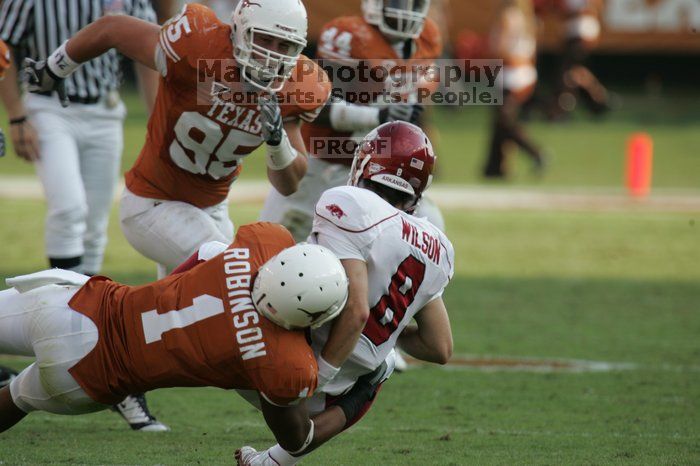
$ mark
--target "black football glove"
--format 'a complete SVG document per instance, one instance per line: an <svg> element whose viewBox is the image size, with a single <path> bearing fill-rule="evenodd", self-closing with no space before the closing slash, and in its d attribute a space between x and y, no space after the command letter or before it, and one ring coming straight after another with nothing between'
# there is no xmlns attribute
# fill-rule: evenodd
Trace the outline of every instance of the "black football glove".
<svg viewBox="0 0 700 466"><path fill-rule="evenodd" d="M266 143L277 147L281 143L283 136L283 125L281 111L276 94L262 95L258 100L261 115L260 119L262 126L262 136Z"/></svg>
<svg viewBox="0 0 700 466"><path fill-rule="evenodd" d="M374 399L380 385L387 379L390 374L386 360L381 365L372 372L359 377L352 388L348 392L344 394L336 401L335 405L341 408L345 415L346 419L346 426L353 422L360 413L365 404Z"/></svg>
<svg viewBox="0 0 700 466"><path fill-rule="evenodd" d="M380 124L396 121L405 121L414 124L418 124L424 108L421 104L416 103L412 104L404 103L395 103L379 111L379 116Z"/></svg>
<svg viewBox="0 0 700 466"><path fill-rule="evenodd" d="M27 87L29 91L34 93L51 92L55 91L58 95L59 101L63 107L67 107L69 102L65 88L65 80L59 77L52 72L47 65L45 60L36 61L29 58L24 59L22 72L23 76L23 80L27 83Z"/></svg>

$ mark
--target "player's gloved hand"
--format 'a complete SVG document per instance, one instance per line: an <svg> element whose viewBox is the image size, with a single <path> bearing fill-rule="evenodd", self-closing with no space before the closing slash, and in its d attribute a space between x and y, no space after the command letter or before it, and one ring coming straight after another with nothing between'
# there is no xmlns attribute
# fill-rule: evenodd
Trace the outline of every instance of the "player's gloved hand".
<svg viewBox="0 0 700 466"><path fill-rule="evenodd" d="M406 103L395 103L379 111L379 116L380 124L396 121L405 121L414 124L418 123L423 112L424 108L421 104L416 103L412 104Z"/></svg>
<svg viewBox="0 0 700 466"><path fill-rule="evenodd" d="M270 145L277 146L282 142L284 132L280 106L276 94L262 95L258 100L261 114L260 119L262 127L262 136L266 143Z"/></svg>
<svg viewBox="0 0 700 466"><path fill-rule="evenodd" d="M235 451L235 456L238 466L279 466L278 462L271 458L267 451L263 452L259 452L249 446L244 446Z"/></svg>
<svg viewBox="0 0 700 466"><path fill-rule="evenodd" d="M346 426L350 425L355 420L367 403L373 400L380 386L389 376L393 368L389 366L386 360L373 371L358 378L353 387L336 401L335 405L341 408L345 415L346 419Z"/></svg>
<svg viewBox="0 0 700 466"><path fill-rule="evenodd" d="M65 81L50 70L45 60L36 61L29 58L25 58L22 72L23 80L27 82L29 91L35 93L55 91L58 95L59 101L63 107L67 107L69 103L65 87Z"/></svg>

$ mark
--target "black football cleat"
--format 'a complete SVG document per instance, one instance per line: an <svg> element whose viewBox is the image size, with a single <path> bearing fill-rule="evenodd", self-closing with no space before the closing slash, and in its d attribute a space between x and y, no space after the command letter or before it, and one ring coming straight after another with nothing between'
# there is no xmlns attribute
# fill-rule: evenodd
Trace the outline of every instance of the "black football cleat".
<svg viewBox="0 0 700 466"><path fill-rule="evenodd" d="M133 430L145 432L160 432L169 431L170 428L157 420L149 411L144 394L129 395L121 402L113 406L111 409L117 412L123 417Z"/></svg>
<svg viewBox="0 0 700 466"><path fill-rule="evenodd" d="M12 369L0 365L0 388L9 385L12 380L19 374Z"/></svg>

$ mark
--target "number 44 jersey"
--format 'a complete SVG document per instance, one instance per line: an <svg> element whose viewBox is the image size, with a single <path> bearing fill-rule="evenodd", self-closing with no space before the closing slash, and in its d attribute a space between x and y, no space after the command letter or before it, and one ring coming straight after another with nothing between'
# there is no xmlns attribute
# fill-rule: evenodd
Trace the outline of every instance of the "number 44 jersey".
<svg viewBox="0 0 700 466"><path fill-rule="evenodd" d="M243 81L235 59L230 26L219 21L212 10L202 5L192 3L186 5L182 12L163 25L156 50L156 64L161 76L153 113L149 120L146 142L133 168L126 173L126 187L136 195L148 198L186 202L202 209L225 201L231 184L240 172L243 159L262 144L260 113L257 103L258 93ZM301 56L291 76L277 95L284 120L314 120L330 96L330 83L324 71L308 58Z"/></svg>
<svg viewBox="0 0 700 466"><path fill-rule="evenodd" d="M357 259L366 262L368 271L370 317L353 352L334 379L324 387L323 391L334 395L342 392L352 385L358 377L373 370L384 361L395 346L400 333L417 313L429 302L441 296L454 272L454 251L451 243L441 231L425 219L416 217L396 209L372 191L352 186L342 186L325 191L316 206L313 228L309 241L329 248L341 259ZM332 322L312 331L312 345L317 355L326 343Z"/></svg>

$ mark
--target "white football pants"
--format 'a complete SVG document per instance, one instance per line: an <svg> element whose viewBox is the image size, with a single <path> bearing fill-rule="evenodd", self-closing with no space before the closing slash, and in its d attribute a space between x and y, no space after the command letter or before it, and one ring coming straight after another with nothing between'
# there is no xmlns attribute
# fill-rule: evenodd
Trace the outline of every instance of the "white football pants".
<svg viewBox="0 0 700 466"><path fill-rule="evenodd" d="M234 227L228 215L228 200L204 210L185 202L151 199L138 196L125 189L120 201L120 222L122 230L129 243L140 253L159 264L159 278L162 278L187 259L204 243L216 241L229 245L233 241Z"/></svg>
<svg viewBox="0 0 700 466"><path fill-rule="evenodd" d="M298 191L289 196L284 196L271 187L258 220L282 224L291 232L297 242L306 240L311 231L316 204L324 192L329 189L347 184L349 177L350 167L344 165L330 163L314 157L309 157L307 173L300 183ZM434 203L424 196L416 212L416 216L426 218L443 232L445 228L444 220L440 211Z"/></svg>
<svg viewBox="0 0 700 466"><path fill-rule="evenodd" d="M101 410L109 407L91 399L67 371L91 351L98 341L98 331L94 323L87 317L71 309L67 304L79 287L69 286L47 285L21 294L13 288L0 292L0 353L37 357L36 361L21 372L10 384L11 396L17 407L28 413L35 410L41 410L57 414L79 414Z"/></svg>
<svg viewBox="0 0 700 466"><path fill-rule="evenodd" d="M35 167L42 184L47 202L47 212L45 232L46 256L61 259L83 256L79 272L95 274L100 271L107 240L107 229L110 209L117 180L123 146L123 121L126 112L123 102L112 108L101 102L89 105L72 103L66 108L62 108L57 98L31 94L26 97L28 116L38 134L40 149L40 158Z"/></svg>

